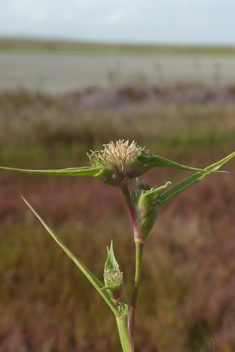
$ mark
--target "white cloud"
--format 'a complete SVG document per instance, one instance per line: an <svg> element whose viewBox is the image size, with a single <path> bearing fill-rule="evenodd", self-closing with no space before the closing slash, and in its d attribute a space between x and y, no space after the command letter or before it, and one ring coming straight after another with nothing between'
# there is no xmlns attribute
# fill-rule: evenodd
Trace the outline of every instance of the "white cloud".
<svg viewBox="0 0 235 352"><path fill-rule="evenodd" d="M23 2L20 0L10 0L7 5L6 9L6 13L14 18L20 20L26 20L25 25L27 25L27 20L30 20L34 22L39 22L43 20L47 17L47 11L45 6L42 1L36 0L24 0Z"/></svg>
<svg viewBox="0 0 235 352"><path fill-rule="evenodd" d="M218 37L220 42L235 44L235 23L234 19L235 7L235 0L229 0L115 0L0 0L1 5L0 18L0 35L34 35L38 37L51 37L90 40L129 42L133 41L163 43L198 43L202 42L215 43Z"/></svg>
<svg viewBox="0 0 235 352"><path fill-rule="evenodd" d="M45 20L47 16L45 11L43 10L37 10L39 11L34 11L30 13L28 13L28 18L32 20L34 22L41 22Z"/></svg>
<svg viewBox="0 0 235 352"><path fill-rule="evenodd" d="M114 26L122 24L123 22L127 22L129 19L128 15L126 11L122 9L117 9L117 10L109 14L103 21L109 25Z"/></svg>
<svg viewBox="0 0 235 352"><path fill-rule="evenodd" d="M75 15L71 13L65 13L64 16L64 22L66 23L70 23L74 21L75 19Z"/></svg>

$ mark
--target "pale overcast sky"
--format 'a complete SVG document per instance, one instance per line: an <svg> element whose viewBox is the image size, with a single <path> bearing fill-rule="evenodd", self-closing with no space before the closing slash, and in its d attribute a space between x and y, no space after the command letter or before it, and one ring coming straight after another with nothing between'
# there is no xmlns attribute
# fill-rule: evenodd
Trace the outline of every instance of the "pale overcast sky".
<svg viewBox="0 0 235 352"><path fill-rule="evenodd" d="M8 36L46 38L51 39L65 39L108 42L186 44L235 45L235 0L0 0L0 37Z"/></svg>

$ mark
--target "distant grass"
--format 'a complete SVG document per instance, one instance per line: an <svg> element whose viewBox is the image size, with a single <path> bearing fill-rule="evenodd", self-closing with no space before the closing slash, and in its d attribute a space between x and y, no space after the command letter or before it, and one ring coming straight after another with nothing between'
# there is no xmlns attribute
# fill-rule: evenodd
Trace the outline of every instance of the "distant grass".
<svg viewBox="0 0 235 352"><path fill-rule="evenodd" d="M135 95L126 88L127 95L125 104L120 105L118 94L117 97L120 107L110 106L96 108L92 107L84 107L78 103L85 92L55 96L51 96L29 92L22 90L11 93L0 93L0 145L1 149L0 160L4 164L17 162L26 164L33 164L35 160L41 160L42 164L51 158L56 164L60 160L58 167L69 166L69 161L83 159L87 150L100 148L104 143L121 138L134 140L150 149L157 154L162 151L178 148L192 148L196 147L208 148L212 147L223 148L234 147L235 119L234 121L235 107L234 103L223 104L215 102L201 103L187 101L183 102L158 100L141 100L141 95ZM163 89L162 94L166 94ZM54 157L56 153L58 157Z"/></svg>
<svg viewBox="0 0 235 352"><path fill-rule="evenodd" d="M96 54L116 54L147 55L191 55L195 56L200 55L235 55L235 47L231 46L209 46L177 45L152 45L148 44L144 45L138 44L124 44L85 42L51 40L6 38L0 38L0 52L6 52L11 51L18 52L36 52L71 53L79 52L79 54L83 53Z"/></svg>

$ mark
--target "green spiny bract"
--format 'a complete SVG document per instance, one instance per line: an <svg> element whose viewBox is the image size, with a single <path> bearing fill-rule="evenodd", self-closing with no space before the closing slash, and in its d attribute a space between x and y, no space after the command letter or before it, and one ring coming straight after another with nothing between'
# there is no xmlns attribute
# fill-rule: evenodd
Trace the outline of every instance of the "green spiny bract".
<svg viewBox="0 0 235 352"><path fill-rule="evenodd" d="M112 300L116 303L116 306L119 301L122 292L123 286L123 273L119 270L119 266L115 258L113 250L113 244L111 241L110 250L107 246L108 257L105 263L104 270L104 275L105 287L104 287L109 293Z"/></svg>
<svg viewBox="0 0 235 352"><path fill-rule="evenodd" d="M137 188L136 192L133 192L132 197L132 202L138 221L138 226L141 234L146 238L151 230L155 222L161 207L160 203L158 201L159 196L161 191L167 187L171 182L168 182L164 185L157 188L152 186L148 184L143 183L141 180L137 179Z"/></svg>

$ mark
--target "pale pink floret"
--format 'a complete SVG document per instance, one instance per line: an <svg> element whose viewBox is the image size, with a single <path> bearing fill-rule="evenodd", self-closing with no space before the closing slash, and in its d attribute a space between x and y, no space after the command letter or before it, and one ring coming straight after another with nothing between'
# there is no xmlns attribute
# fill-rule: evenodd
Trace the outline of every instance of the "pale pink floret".
<svg viewBox="0 0 235 352"><path fill-rule="evenodd" d="M137 145L137 144L134 140L129 146L129 140L125 141L123 140L119 140L115 143L111 141L109 144L104 144L104 149L99 151L92 151L91 155L89 156L92 164L94 166L102 165L111 169L115 169L122 174L127 175L133 168L134 159L140 155L147 154L149 153L143 148Z"/></svg>

